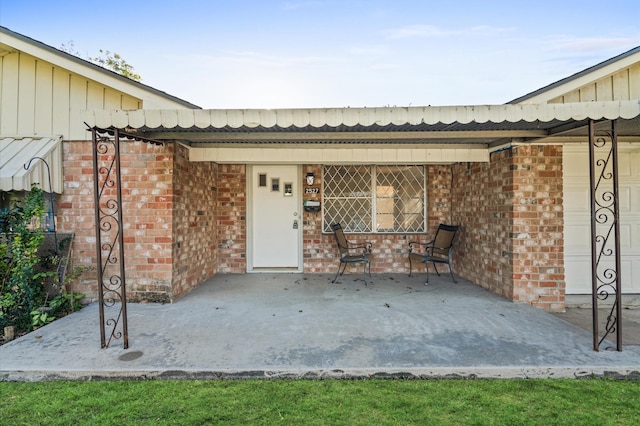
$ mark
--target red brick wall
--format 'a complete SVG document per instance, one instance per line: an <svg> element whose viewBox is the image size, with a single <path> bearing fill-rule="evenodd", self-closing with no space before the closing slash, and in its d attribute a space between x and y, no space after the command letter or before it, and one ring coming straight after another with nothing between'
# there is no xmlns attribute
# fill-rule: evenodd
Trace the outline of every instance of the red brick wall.
<svg viewBox="0 0 640 426"><path fill-rule="evenodd" d="M513 264L514 300L527 303L551 311L563 311L565 304L564 243L562 156L562 146L521 146L514 149L513 180L513 192L514 210L512 242L514 260Z"/></svg>
<svg viewBox="0 0 640 426"><path fill-rule="evenodd" d="M305 272L316 273L322 273L327 271L335 262L328 251L331 247L331 241L322 235L322 212L303 212L303 268ZM302 173L302 187L306 189L306 174L310 172L314 174L314 187L322 189L322 167L319 165L304 165ZM303 194L303 200L312 200L321 201L322 196L321 192L317 194Z"/></svg>
<svg viewBox="0 0 640 426"><path fill-rule="evenodd" d="M245 272L245 267L236 260L235 252L244 263L244 166L235 167L221 166L223 173L221 199L218 199L218 166L212 163L189 162L187 149L171 143L161 146L123 140L120 146L121 154L125 261L128 298L133 301L158 301L165 302L177 299L215 273L218 267L218 237L222 236L225 245L231 240L225 235L234 235L233 253L225 252L232 259L226 261L232 267L227 272ZM93 299L97 298L95 217L94 206L92 143L88 141L64 142L64 161L65 187L58 206L58 231L75 233L73 263L92 268L75 285L74 291L83 292ZM240 238L235 238L237 229L242 229ZM221 219L222 229L217 227Z"/></svg>
<svg viewBox="0 0 640 426"><path fill-rule="evenodd" d="M57 210L57 228L59 232L75 232L72 260L75 265L79 265L95 269L96 257L95 221L92 154L91 142L75 142L63 141L63 159L64 185L63 194L58 197L59 202ZM78 282L74 283L74 291L81 292L93 299L97 299L97 286L95 270L85 273Z"/></svg>
<svg viewBox="0 0 640 426"><path fill-rule="evenodd" d="M454 273L509 299L527 303L549 310L564 309L562 178L562 152L560 147L524 146L491 154L491 163L467 163L452 165L432 165L427 167L427 235L404 234L348 235L351 240L373 242L372 271L379 273L408 273L407 244L410 240L426 240L441 222L461 225L454 258ZM122 143L123 181L127 278L130 297L141 300L173 300L216 273L246 273L246 166L188 162L186 149L169 144L162 146L127 141ZM64 142L65 192L60 198L58 227L61 232L76 232L74 259L85 265L95 266L95 234L94 227L92 158L90 142ZM305 272L334 273L337 268L337 251L332 234L322 234L322 213L303 212L303 259ZM322 187L322 165L305 165L301 178L311 171L315 174L317 187ZM79 289L96 293L95 274L86 274ZM303 199L321 199L321 194L304 194Z"/></svg>
<svg viewBox="0 0 640 426"><path fill-rule="evenodd" d="M440 223L451 224L451 200L452 194L451 190L452 186L452 166L446 165L431 165L427 167L427 188L428 230L433 234Z"/></svg>
<svg viewBox="0 0 640 426"><path fill-rule="evenodd" d="M453 223L461 226L453 259L454 273L508 299L527 303L546 310L557 311L564 309L564 297L562 179L562 149L555 146L522 146L492 154L490 163L467 163L452 165L432 165L427 167L427 187L428 235L433 235L439 223ZM337 268L335 243L332 235L322 234L322 213L304 213L304 272L334 272ZM408 273L407 241L428 238L424 236L395 234L391 235L349 235L350 240L373 242L372 271L380 273ZM317 181L321 173L321 165L304 166L303 173L314 172ZM316 196L305 195L306 200Z"/></svg>
<svg viewBox="0 0 640 426"><path fill-rule="evenodd" d="M408 242L415 240L425 241L429 237L425 234L419 235L413 234L348 234L349 241L372 242L372 273L408 273L409 269L408 260ZM333 234L322 234L322 212L315 213L303 212L304 229L303 242L304 272L314 272L331 273L337 271L338 264L337 259L338 253ZM448 223L449 219L451 174L449 166L429 166L427 171L428 211L428 234L432 235L440 222ZM305 165L303 169L303 179L307 172L313 172L315 176L316 186L321 187L322 165ZM303 200L311 199L321 200L321 194L303 194ZM353 272L359 270L362 265L349 265ZM424 269L418 266L417 270L421 273Z"/></svg>
<svg viewBox="0 0 640 426"><path fill-rule="evenodd" d="M462 225L454 258L455 269L461 276L510 300L527 303L546 310L557 311L565 308L565 287L563 262L562 149L556 146L521 146L492 154L490 163L467 163L454 165L453 206L454 223Z"/></svg>
<svg viewBox="0 0 640 426"><path fill-rule="evenodd" d="M172 301L177 299L217 272L217 177L218 165L208 162L189 162L187 148L176 145L173 196L174 201L173 222L173 253L174 265L172 281Z"/></svg>
<svg viewBox="0 0 640 426"><path fill-rule="evenodd" d="M173 144L157 145L125 140L120 145L122 174L123 216L123 233L125 245L125 261L128 298L132 300L169 301L171 297L172 259L171 237L173 230L172 218L173 202ZM73 245L75 263L91 267L93 271L86 273L77 285L74 291L81 291L93 298L97 297L97 285L95 272L96 258L96 249L92 152L92 142L65 141L63 146L64 164L64 192L60 199L58 214L58 229L62 232L72 232L76 234Z"/></svg>
<svg viewBox="0 0 640 426"><path fill-rule="evenodd" d="M218 196L217 205L218 216L217 221L217 238L218 260L217 271L221 273L246 273L246 214L247 210L246 195L246 165L240 165L220 164L218 168L217 192Z"/></svg>
<svg viewBox="0 0 640 426"><path fill-rule="evenodd" d="M455 247L453 259L455 270L459 275L487 289L508 299L512 299L513 290L512 273L512 249L511 245L512 219L512 189L511 150L492 154L490 163L466 163L453 165L453 219L454 223L461 226Z"/></svg>

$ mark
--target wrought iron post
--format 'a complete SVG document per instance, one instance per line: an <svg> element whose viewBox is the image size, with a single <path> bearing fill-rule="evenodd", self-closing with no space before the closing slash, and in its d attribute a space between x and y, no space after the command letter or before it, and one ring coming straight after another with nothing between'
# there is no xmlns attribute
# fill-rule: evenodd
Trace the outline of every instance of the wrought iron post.
<svg viewBox="0 0 640 426"><path fill-rule="evenodd" d="M616 332L616 351L622 351L622 337L621 274L618 187L617 122L613 119L610 131L596 132L594 120L589 120L589 149L591 204L591 229L592 289L593 339L593 349L598 352L603 341L612 333ZM598 303L607 299L613 295L613 304L608 315L602 336L599 330ZM614 262L610 262L613 256Z"/></svg>
<svg viewBox="0 0 640 426"><path fill-rule="evenodd" d="M124 349L128 349L128 332L126 302L126 287L124 253L120 156L120 136L117 128L112 137L105 133L99 133L96 129L92 129L93 149L94 194L95 212L97 269L101 341L101 348L107 348L113 338L118 339L123 338Z"/></svg>

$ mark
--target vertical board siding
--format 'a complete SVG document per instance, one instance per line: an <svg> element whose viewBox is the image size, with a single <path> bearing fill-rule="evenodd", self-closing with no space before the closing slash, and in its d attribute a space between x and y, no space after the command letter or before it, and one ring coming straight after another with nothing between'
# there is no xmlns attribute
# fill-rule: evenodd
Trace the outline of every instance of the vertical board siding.
<svg viewBox="0 0 640 426"><path fill-rule="evenodd" d="M35 121L35 103L36 61L33 57L26 55L20 55L19 63L18 98L18 125L17 134L21 134L25 135L33 133Z"/></svg>
<svg viewBox="0 0 640 426"><path fill-rule="evenodd" d="M629 85L629 99L640 99L640 64L637 64L629 68L629 75L628 79Z"/></svg>
<svg viewBox="0 0 640 426"><path fill-rule="evenodd" d="M70 91L70 78L69 73L62 69L54 67L53 73L52 102L53 107L52 122L51 126L53 134L69 135L70 112L69 111L70 99L69 95Z"/></svg>
<svg viewBox="0 0 640 426"><path fill-rule="evenodd" d="M15 54L10 54L1 58L3 71L1 84L2 88L1 110L0 121L0 134L5 135L13 135L17 133L18 109L18 89L17 78L19 70L19 55Z"/></svg>
<svg viewBox="0 0 640 426"><path fill-rule="evenodd" d="M117 92L106 90L104 92L104 109L120 109L122 106L122 99L123 95Z"/></svg>
<svg viewBox="0 0 640 426"><path fill-rule="evenodd" d="M77 118L81 115L81 111L87 110L87 101L88 81L81 77L70 73L69 86L70 84L69 97L69 116L70 120L68 124L69 128L69 139L76 140L83 140L89 138L79 129L82 129L82 125Z"/></svg>
<svg viewBox="0 0 640 426"><path fill-rule="evenodd" d="M596 95L596 85L595 83L586 86L580 89L579 90L579 101L582 102L592 102L597 100Z"/></svg>
<svg viewBox="0 0 640 426"><path fill-rule="evenodd" d="M86 140L88 136L85 126L80 118L80 112L89 109L142 109L142 101L136 98L27 54L15 51L0 58L0 134L10 136L25 136L36 135L40 136L63 135L66 140Z"/></svg>
<svg viewBox="0 0 640 426"><path fill-rule="evenodd" d="M630 70L625 70L625 72L619 73L612 76L612 87L613 93L612 100L616 101L630 99L630 93L629 89L630 87L629 78Z"/></svg>
<svg viewBox="0 0 640 426"><path fill-rule="evenodd" d="M87 100L85 109L90 110L94 110L105 109L105 95L104 97L105 88L99 84L89 81L87 85Z"/></svg>
<svg viewBox="0 0 640 426"><path fill-rule="evenodd" d="M132 110L141 109L143 108L142 103L143 102L133 97L132 97L125 94L122 97L122 104L121 109L128 110Z"/></svg>
<svg viewBox="0 0 640 426"><path fill-rule="evenodd" d="M606 78L596 82L595 86L596 92L596 99L600 101L603 100L614 100L613 81L613 76Z"/></svg>
<svg viewBox="0 0 640 426"><path fill-rule="evenodd" d="M640 98L640 64L636 64L628 68L574 90L552 99L548 102L555 103L587 102L598 101L620 101L638 99Z"/></svg>
<svg viewBox="0 0 640 426"><path fill-rule="evenodd" d="M52 125L53 121L53 67L45 62L39 61L36 64L35 99L35 122L34 129L36 135L53 135Z"/></svg>

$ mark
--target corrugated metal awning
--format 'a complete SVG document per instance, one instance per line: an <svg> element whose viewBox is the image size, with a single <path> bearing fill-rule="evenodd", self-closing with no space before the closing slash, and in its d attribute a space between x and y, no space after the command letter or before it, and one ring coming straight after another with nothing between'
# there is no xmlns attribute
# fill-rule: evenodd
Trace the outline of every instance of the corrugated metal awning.
<svg viewBox="0 0 640 426"><path fill-rule="evenodd" d="M90 127L111 128L188 129L192 128L205 129L257 129L262 130L276 127L280 129L295 128L299 129L347 126L380 127L384 130L385 126L488 123L549 122L554 120L561 121L579 121L587 119L631 119L640 115L640 105L638 100L630 101L591 102L556 104L522 104L425 107L291 109L241 110L146 110L124 111L93 111L85 114L86 121Z"/></svg>
<svg viewBox="0 0 640 426"><path fill-rule="evenodd" d="M631 134L635 136L640 118L640 102L635 100L550 104L522 104L490 105L366 108L207 110L177 110L87 111L83 120L92 128L123 130L131 135L157 141L176 140L193 147L211 143L252 144L276 143L283 144L301 143L344 144L477 144L492 147L515 138L530 141L566 133L579 128L585 128L587 120L621 120L627 123L619 128L622 135Z"/></svg>
<svg viewBox="0 0 640 426"><path fill-rule="evenodd" d="M18 190L30 190L32 183L37 183L44 191L50 192L48 170L50 171L51 183L51 190L56 193L63 193L62 140L62 136L52 137L0 137L0 190L5 191ZM29 170L25 168L33 158ZM45 164L42 159L49 165L49 170Z"/></svg>

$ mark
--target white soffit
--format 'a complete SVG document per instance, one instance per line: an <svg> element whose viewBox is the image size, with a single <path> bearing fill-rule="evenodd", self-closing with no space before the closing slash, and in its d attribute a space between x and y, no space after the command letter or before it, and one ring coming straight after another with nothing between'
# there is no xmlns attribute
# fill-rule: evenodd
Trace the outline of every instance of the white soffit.
<svg viewBox="0 0 640 426"><path fill-rule="evenodd" d="M91 127L103 128L136 129L142 128L153 129L161 128L165 131L171 129L271 128L278 127L283 129L313 127L412 125L452 124L521 122L578 121L589 119L632 119L640 116L640 100L626 101L587 102L558 104L516 104L426 107L360 108L317 109L294 109L198 110L153 110L111 111L101 110L85 112L84 120Z"/></svg>
<svg viewBox="0 0 640 426"><path fill-rule="evenodd" d="M277 148L245 147L238 146L234 147L211 147L207 148L189 147L189 161L209 161L218 163L267 164L409 164L445 164L457 162L488 162L490 158L488 149L483 148L458 147L454 148L440 147L418 148L382 148L378 147L374 148L365 147L355 148L334 147L310 148Z"/></svg>
<svg viewBox="0 0 640 426"><path fill-rule="evenodd" d="M51 179L51 190L56 193L63 193L62 140L62 136L52 137L0 137L0 190L5 191L29 191L32 183L38 183L40 188L49 193L49 171ZM28 165L31 160L30 168L26 170L24 165ZM49 170L45 164L42 159L48 164Z"/></svg>

